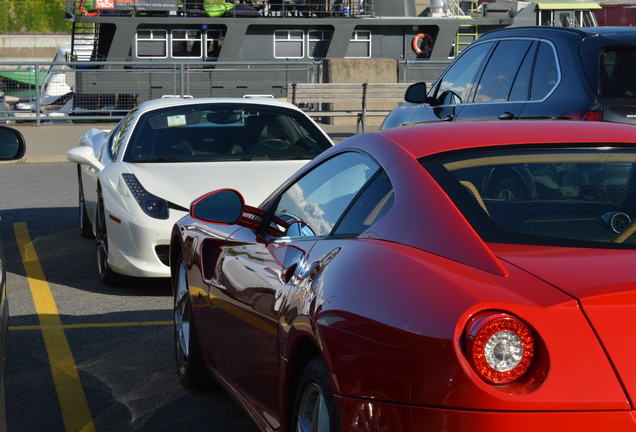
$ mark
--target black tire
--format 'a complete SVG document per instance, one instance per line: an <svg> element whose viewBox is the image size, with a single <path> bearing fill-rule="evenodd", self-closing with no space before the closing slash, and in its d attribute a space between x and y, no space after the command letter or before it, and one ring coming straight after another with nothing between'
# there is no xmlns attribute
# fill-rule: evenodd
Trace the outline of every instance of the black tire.
<svg viewBox="0 0 636 432"><path fill-rule="evenodd" d="M293 401L293 407L290 426L291 432L304 432L314 430L323 430L313 425L314 429L312 427L312 421L317 417L321 417L319 411L325 406L329 415L328 431L333 432L339 432L342 430L338 413L335 402L334 394L328 370L323 361L318 356L307 364L302 374L297 387L295 397ZM319 410L315 410L311 405L314 398L313 403L320 403L320 396L322 396L324 402ZM319 391L319 395L315 393Z"/></svg>
<svg viewBox="0 0 636 432"><path fill-rule="evenodd" d="M95 238L90 220L86 211L84 195L80 169L82 168L78 164L78 180L79 192L78 201L79 213L80 233L82 237L86 238L91 239Z"/></svg>
<svg viewBox="0 0 636 432"><path fill-rule="evenodd" d="M174 339L177 374L182 385L187 389L196 390L206 389L212 387L213 381L206 370L199 344L195 325L193 317L189 291L187 283L187 275L182 258L178 256L175 273L171 278L174 303Z"/></svg>
<svg viewBox="0 0 636 432"><path fill-rule="evenodd" d="M101 189L98 189L98 196L96 224L96 235L97 257L98 273L101 280L107 285L113 286L121 284L124 279L122 275L114 271L108 263L108 248L109 246L105 220L105 214Z"/></svg>

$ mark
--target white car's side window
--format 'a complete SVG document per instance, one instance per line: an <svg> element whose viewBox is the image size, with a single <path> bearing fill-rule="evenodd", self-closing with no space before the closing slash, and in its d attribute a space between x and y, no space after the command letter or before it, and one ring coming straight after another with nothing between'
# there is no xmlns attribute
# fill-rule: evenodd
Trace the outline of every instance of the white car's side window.
<svg viewBox="0 0 636 432"><path fill-rule="evenodd" d="M119 152L122 147L123 141L131 122L135 115L138 110L134 109L122 120L118 126L118 130L116 131L113 137L112 142L110 145L111 153L111 157L116 160Z"/></svg>

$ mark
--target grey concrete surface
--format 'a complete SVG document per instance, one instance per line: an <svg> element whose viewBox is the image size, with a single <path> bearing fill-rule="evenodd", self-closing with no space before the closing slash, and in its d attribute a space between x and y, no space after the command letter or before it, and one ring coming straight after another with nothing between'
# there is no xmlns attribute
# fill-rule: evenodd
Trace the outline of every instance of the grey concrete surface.
<svg viewBox="0 0 636 432"><path fill-rule="evenodd" d="M58 47L64 45L71 45L71 38L70 34L62 34L58 33L48 34L36 33L31 34L25 33L20 34L4 34L0 35L0 61L5 62L29 62L33 61L46 62L52 61Z"/></svg>
<svg viewBox="0 0 636 432"><path fill-rule="evenodd" d="M89 129L95 127L105 129L110 129L114 127L115 123L100 123L96 124L70 124L50 125L14 124L10 126L20 130L24 136L27 144L26 156L20 161L9 163L47 163L68 162L65 155L67 150L77 145L81 136ZM320 125L335 141L340 141L355 134L355 125ZM370 125L366 128L370 132L378 129L379 125Z"/></svg>

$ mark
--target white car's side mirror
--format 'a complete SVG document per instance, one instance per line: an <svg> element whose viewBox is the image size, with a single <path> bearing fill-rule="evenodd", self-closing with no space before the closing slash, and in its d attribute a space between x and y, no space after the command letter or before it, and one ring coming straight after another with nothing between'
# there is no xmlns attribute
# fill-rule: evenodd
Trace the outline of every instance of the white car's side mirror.
<svg viewBox="0 0 636 432"><path fill-rule="evenodd" d="M83 165L87 165L99 171L100 171L105 167L97 158L92 148L87 146L79 146L71 149L66 152L66 155L69 160Z"/></svg>

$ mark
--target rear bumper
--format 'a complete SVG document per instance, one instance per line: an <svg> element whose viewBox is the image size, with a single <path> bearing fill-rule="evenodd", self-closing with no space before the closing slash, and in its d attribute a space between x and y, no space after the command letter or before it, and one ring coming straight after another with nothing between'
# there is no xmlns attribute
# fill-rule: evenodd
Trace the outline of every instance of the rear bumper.
<svg viewBox="0 0 636 432"><path fill-rule="evenodd" d="M433 432L482 431L512 431L516 432L563 431L591 432L606 431L619 432L636 431L636 411L522 412L468 411L470 410L445 409L404 405L341 397L336 397L336 401L343 424L343 432L366 431Z"/></svg>

